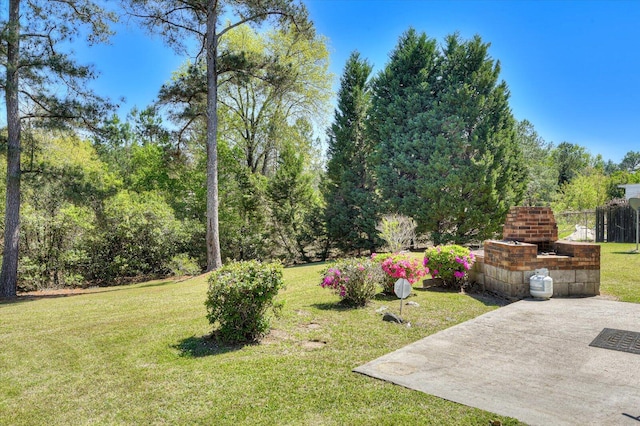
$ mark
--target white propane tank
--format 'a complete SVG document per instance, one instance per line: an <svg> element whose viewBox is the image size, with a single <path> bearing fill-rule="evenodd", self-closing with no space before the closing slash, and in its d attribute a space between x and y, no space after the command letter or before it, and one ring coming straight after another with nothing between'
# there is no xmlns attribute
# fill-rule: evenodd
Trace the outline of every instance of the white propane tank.
<svg viewBox="0 0 640 426"><path fill-rule="evenodd" d="M539 298L547 299L553 296L553 279L549 276L549 272L547 268L535 269L535 273L530 279L530 293L532 297Z"/></svg>

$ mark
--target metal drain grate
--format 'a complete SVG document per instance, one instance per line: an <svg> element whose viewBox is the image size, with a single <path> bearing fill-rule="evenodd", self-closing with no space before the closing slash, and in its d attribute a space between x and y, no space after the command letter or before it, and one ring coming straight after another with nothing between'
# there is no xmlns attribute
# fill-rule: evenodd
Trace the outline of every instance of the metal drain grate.
<svg viewBox="0 0 640 426"><path fill-rule="evenodd" d="M640 332L627 331L623 330L604 328L596 338L591 342L589 346L602 348L632 353L640 355Z"/></svg>

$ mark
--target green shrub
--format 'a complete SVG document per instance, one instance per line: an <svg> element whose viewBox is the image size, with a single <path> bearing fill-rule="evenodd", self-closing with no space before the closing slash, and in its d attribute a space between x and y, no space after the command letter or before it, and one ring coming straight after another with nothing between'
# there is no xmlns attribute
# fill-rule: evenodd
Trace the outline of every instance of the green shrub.
<svg viewBox="0 0 640 426"><path fill-rule="evenodd" d="M345 304L353 306L363 306L375 296L383 282L384 278L382 270L379 264L369 259L344 259L336 262L325 270L323 279L320 285L324 288L329 288L339 295Z"/></svg>
<svg viewBox="0 0 640 426"><path fill-rule="evenodd" d="M467 272L472 266L475 260L474 256L469 249L458 245L446 245L444 246L439 246L428 249L425 252L424 266L429 268L429 272L433 278L441 278L445 286L461 288L465 284L467 277Z"/></svg>
<svg viewBox="0 0 640 426"><path fill-rule="evenodd" d="M220 341L226 343L239 343L259 341L270 330L270 318L268 314L269 309L274 306L273 301L279 290L284 286L282 265L278 263L263 264L256 261L230 263L213 272L209 278L209 287L205 304L208 311L207 317L210 323L216 327L215 333Z"/></svg>
<svg viewBox="0 0 640 426"><path fill-rule="evenodd" d="M170 261L168 262L167 267L171 272L175 276L189 276L198 275L202 269L195 259L191 258L188 254L182 253L172 257Z"/></svg>
<svg viewBox="0 0 640 426"><path fill-rule="evenodd" d="M164 274L168 272L167 265L171 258L178 253L184 252L189 238L189 230L175 217L173 209L159 192L136 193L132 191L124 190L104 201L101 228L94 237L88 248L92 259L90 279L109 282L120 277L130 277L143 275Z"/></svg>

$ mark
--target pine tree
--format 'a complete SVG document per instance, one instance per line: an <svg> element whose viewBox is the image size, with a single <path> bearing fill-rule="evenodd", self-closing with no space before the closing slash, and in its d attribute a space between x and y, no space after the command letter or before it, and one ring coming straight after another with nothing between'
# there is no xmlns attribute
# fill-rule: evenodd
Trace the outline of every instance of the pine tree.
<svg viewBox="0 0 640 426"><path fill-rule="evenodd" d="M498 82L500 66L488 56L488 46L477 37L463 43L456 34L447 37L445 45L440 51L435 49L435 42L410 30L401 39L388 64L375 83L372 133L379 145L378 184L383 197L389 201L389 209L414 218L421 232L429 232L434 243L452 241L460 243L488 238L498 231L510 206L519 201L524 189L524 176L520 163L520 152L516 147L513 117L508 106L508 90L504 82Z"/></svg>
<svg viewBox="0 0 640 426"><path fill-rule="evenodd" d="M376 181L384 204L383 209L388 213L400 213L413 218L419 223L420 228L424 229L417 216L422 208L422 201L417 196L415 184L420 180L420 167L428 162L431 152L424 144L424 132L429 130L429 123L425 123L425 117L435 101L434 96L437 74L437 64L438 58L436 41L428 38L425 34L419 34L412 28L401 36L397 46L390 56L390 61L374 80L372 84L373 89L370 119L368 125L370 137L376 146Z"/></svg>
<svg viewBox="0 0 640 426"><path fill-rule="evenodd" d="M208 271L219 268L222 264L219 224L218 133L218 86L229 73L254 70L256 64L249 60L243 52L231 52L223 50L221 44L232 29L244 25L260 25L270 18L276 19L283 28L293 24L297 33L311 36L314 30L308 19L306 8L293 0L194 0L190 1L170 0L128 0L131 15L140 18L149 29L160 33L168 44L172 45L179 52L186 51L187 41L196 41L199 49L195 63L186 71L193 74L196 78L183 80L193 85L181 86L180 99L198 97L206 104L206 108L198 113L205 115L206 120L207 174L207 207L206 212L207 234L206 238ZM232 16L236 19L226 25L222 24L223 18ZM201 76L198 69L203 63L206 70L205 76ZM193 124L192 120L187 122L186 128Z"/></svg>
<svg viewBox="0 0 640 426"><path fill-rule="evenodd" d="M377 235L375 230L377 213L371 169L369 162L373 147L366 134L365 128L370 102L370 91L368 82L372 67L366 60L361 59L358 52L353 52L347 61L338 94L338 104L334 116L334 122L328 131L328 158L326 179L323 191L326 203L325 216L327 231L330 239L343 251L359 251L363 249L373 250L376 245Z"/></svg>
<svg viewBox="0 0 640 426"><path fill-rule="evenodd" d="M20 166L22 121L31 120L42 126L63 128L94 125L110 104L86 88L86 82L96 76L91 67L78 65L67 50L71 39L85 34L89 43L104 41L110 34L108 23L116 18L96 2L89 0L50 1L46 0L10 0L7 20L0 20L0 41L2 53L5 57L1 65L0 90L4 91L6 106L8 135L7 146L7 182L4 239L4 249L0 279L0 297L16 297L20 227L21 171Z"/></svg>

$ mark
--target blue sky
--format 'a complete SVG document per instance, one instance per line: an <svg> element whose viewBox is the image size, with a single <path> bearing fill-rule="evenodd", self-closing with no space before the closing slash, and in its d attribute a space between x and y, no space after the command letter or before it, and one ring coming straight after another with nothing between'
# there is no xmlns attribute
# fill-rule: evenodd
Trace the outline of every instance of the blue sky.
<svg viewBox="0 0 640 426"><path fill-rule="evenodd" d="M501 78L507 82L511 93L511 106L516 119L528 119L546 141L557 143L566 141L583 145L592 153L618 163L629 150L640 151L638 124L640 117L640 1L516 1L338 0L305 0L318 32L328 37L332 69L337 81L349 54L356 49L375 66L374 73L383 67L402 33L411 26L442 43L446 35L458 31L464 39L479 34L485 42L491 42L490 55L502 64ZM160 87L184 60L165 47L159 38L149 36L134 24L121 25L111 45L76 49L80 63L93 63L102 76L93 85L96 91L116 99L124 95L127 101L120 110L124 115L133 106L143 107L152 102Z"/></svg>

